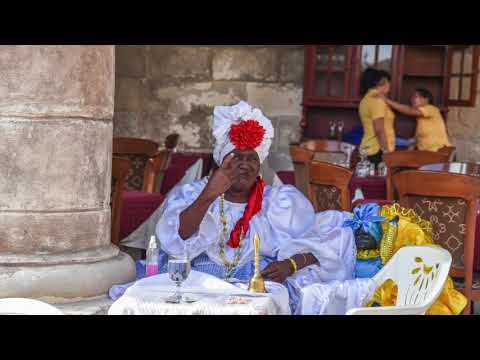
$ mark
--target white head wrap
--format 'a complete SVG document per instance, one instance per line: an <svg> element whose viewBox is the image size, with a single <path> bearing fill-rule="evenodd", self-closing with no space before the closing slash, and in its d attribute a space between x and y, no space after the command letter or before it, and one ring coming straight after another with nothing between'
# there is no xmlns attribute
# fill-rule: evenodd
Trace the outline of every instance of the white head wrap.
<svg viewBox="0 0 480 360"><path fill-rule="evenodd" d="M258 147L254 149L257 153L262 164L268 155L274 134L274 130L270 120L264 116L260 110L252 107L247 103L243 101L233 106L218 106L214 108L213 127L213 135L216 139L216 143L214 148L213 155L215 162L220 166L223 161L224 157L235 149L235 146L230 142L229 133L232 125L236 125L245 120L256 120L265 130L263 141Z"/></svg>

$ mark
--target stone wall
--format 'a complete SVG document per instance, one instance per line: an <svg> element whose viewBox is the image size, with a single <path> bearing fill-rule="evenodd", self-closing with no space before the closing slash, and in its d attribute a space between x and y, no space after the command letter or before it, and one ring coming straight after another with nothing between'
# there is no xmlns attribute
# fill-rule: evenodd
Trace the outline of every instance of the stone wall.
<svg viewBox="0 0 480 360"><path fill-rule="evenodd" d="M303 46L295 45L273 46L179 46L151 45L134 45L130 46L116 46L116 90L114 124L114 135L147 138L162 143L168 134L178 132L181 136L179 149L193 151L211 150L213 143L211 128L213 108L218 105L232 105L243 99L261 109L273 121L276 132L276 139L271 150L287 153L289 141L296 140L300 132L299 124L301 113L301 103L303 87Z"/></svg>

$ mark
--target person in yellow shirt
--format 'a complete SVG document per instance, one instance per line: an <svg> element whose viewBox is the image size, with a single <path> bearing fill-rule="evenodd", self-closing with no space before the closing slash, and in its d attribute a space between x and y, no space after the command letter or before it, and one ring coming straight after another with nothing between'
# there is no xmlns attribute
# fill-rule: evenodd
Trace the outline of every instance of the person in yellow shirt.
<svg viewBox="0 0 480 360"><path fill-rule="evenodd" d="M415 117L417 121L416 134L417 150L430 151L435 152L444 147L452 146L448 138L447 131L444 120L438 108L434 106L433 96L430 91L420 88L415 90L411 98L411 106L403 105L394 101L387 99L384 94L378 94L378 98L384 101L395 110L406 115Z"/></svg>
<svg viewBox="0 0 480 360"><path fill-rule="evenodd" d="M359 106L359 114L363 127L364 133L360 148L366 149L368 160L377 166L382 160L383 153L395 151L395 134L394 125L395 115L385 100L386 96L390 91L391 85L391 77L388 72L369 68L364 71L361 81L361 94L363 98Z"/></svg>

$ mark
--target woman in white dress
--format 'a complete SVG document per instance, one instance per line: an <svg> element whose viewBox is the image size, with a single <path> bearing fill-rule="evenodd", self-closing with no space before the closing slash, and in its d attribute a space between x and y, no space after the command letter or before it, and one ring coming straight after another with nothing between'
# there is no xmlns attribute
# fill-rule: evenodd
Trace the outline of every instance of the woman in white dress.
<svg viewBox="0 0 480 360"><path fill-rule="evenodd" d="M292 312L298 314L311 311L297 306L302 295L302 289L313 283L335 284L351 279L353 288L367 289L355 298L353 306L359 306L373 291L370 281L360 284L354 278L355 256L356 252L354 236L351 229L343 226L345 220L351 218L351 213L332 211L316 214L311 204L296 188L287 185L276 187L266 186L259 174L261 164L267 157L273 135L272 123L258 110L243 102L231 107L216 107L214 113L214 135L216 139L214 158L218 167L210 177L191 184L182 185L173 189L162 206L160 220L156 228L156 234L162 248L161 271L166 271L167 256L183 256L187 253L192 262L192 268L221 278L248 281L253 274L253 237L258 234L261 240L261 260L262 274L266 280L284 284L289 291Z"/></svg>

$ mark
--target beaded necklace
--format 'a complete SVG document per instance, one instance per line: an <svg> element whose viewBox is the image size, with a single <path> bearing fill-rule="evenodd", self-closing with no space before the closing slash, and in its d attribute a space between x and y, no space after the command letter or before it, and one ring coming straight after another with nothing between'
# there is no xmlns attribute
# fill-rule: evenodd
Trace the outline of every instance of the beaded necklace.
<svg viewBox="0 0 480 360"><path fill-rule="evenodd" d="M224 204L225 198L223 193L220 199L220 218L223 227L221 239L219 247L221 248L219 253L224 265L226 269L225 279L227 280L230 276L234 269L237 267L240 260L241 253L244 237L243 228L240 237L240 242L238 247L235 253L234 260L231 264L226 260L225 253L225 242L228 235L227 220L225 214L224 208Z"/></svg>

